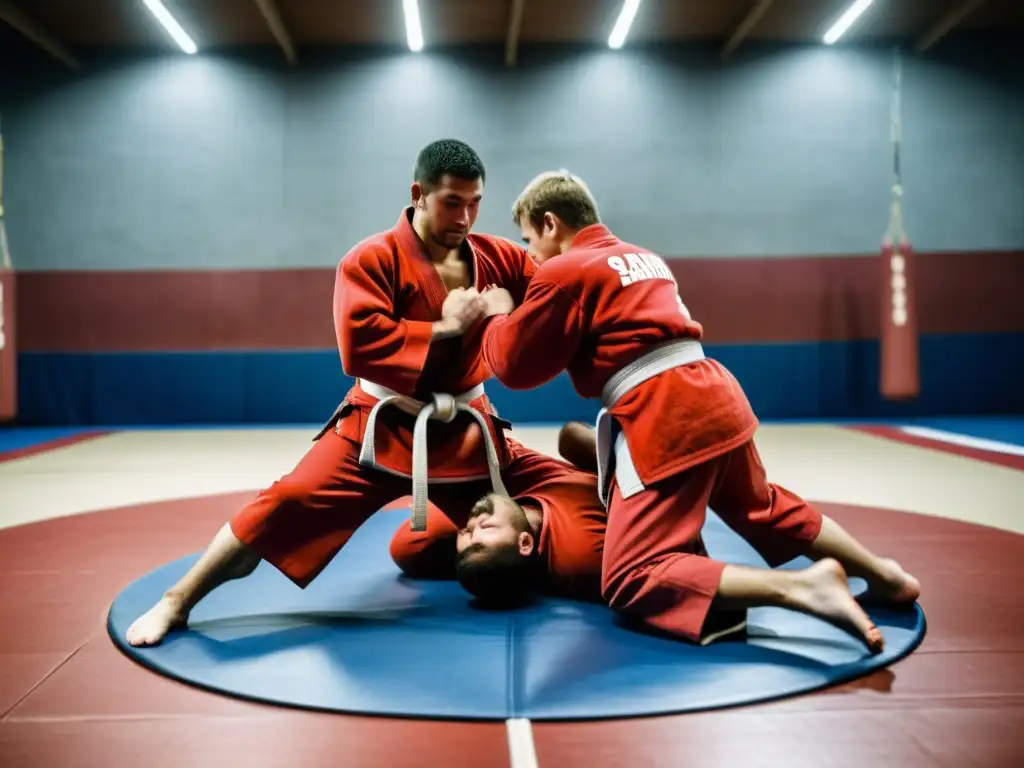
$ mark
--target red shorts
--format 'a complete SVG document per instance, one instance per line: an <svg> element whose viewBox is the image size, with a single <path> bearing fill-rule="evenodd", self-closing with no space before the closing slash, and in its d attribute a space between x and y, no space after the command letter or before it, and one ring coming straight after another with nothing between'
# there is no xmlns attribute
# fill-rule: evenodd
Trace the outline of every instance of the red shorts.
<svg viewBox="0 0 1024 768"><path fill-rule="evenodd" d="M609 505L601 588L607 602L617 610L644 620L648 624L695 641L700 638L706 616L719 585L724 564L709 558L701 537L708 506L760 553L769 566L776 567L804 553L820 532L821 514L793 492L769 482L753 440L729 452L653 484L625 500L613 479Z"/></svg>

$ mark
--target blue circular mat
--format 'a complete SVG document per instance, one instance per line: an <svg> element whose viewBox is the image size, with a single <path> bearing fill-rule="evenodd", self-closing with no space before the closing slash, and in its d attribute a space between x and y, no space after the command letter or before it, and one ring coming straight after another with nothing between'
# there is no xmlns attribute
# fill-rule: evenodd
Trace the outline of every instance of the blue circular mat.
<svg viewBox="0 0 1024 768"><path fill-rule="evenodd" d="M233 696L295 707L363 714L487 720L526 718L535 720L590 719L677 713L740 705L811 691L861 677L910 653L923 638L926 623L919 605L904 610L868 609L885 636L886 652L872 657L857 641L827 623L783 609L765 608L748 612L748 639L699 647L627 628L606 607L551 598L513 612L476 610L457 583L408 581L391 561L387 549L392 532L410 515L406 509L379 513L363 526L313 585L301 591L267 563L261 563L251 577L219 587L194 609L188 630L172 633L160 647L132 648L123 641L128 626L189 568L199 555L176 560L128 585L116 598L108 615L108 629L115 643L135 661L171 678ZM704 534L711 555L729 562L764 566L757 554L710 512ZM807 561L795 561L786 567L803 567ZM865 585L853 579L855 592Z"/></svg>

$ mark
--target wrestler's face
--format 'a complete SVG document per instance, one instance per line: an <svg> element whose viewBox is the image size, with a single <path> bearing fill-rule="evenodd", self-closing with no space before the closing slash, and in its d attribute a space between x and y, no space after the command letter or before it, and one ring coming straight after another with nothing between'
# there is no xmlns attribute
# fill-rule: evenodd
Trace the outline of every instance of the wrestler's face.
<svg viewBox="0 0 1024 768"><path fill-rule="evenodd" d="M468 181L445 174L436 187L428 190L417 183L412 184L413 203L425 226L428 237L439 246L452 249L460 247L475 224L483 191L483 180Z"/></svg>
<svg viewBox="0 0 1024 768"><path fill-rule="evenodd" d="M534 539L528 518L520 506L509 498L495 494L489 494L478 501L472 509L467 524L459 531L456 541L457 552L461 553L471 547L478 550L498 549L514 545L525 556L532 552L534 545Z"/></svg>
<svg viewBox="0 0 1024 768"><path fill-rule="evenodd" d="M532 222L525 220L520 223L521 235L523 241L527 247L529 256L538 264L542 264L549 259L563 252L562 245L563 238L560 223L552 214L548 213L544 217L540 227L536 228Z"/></svg>

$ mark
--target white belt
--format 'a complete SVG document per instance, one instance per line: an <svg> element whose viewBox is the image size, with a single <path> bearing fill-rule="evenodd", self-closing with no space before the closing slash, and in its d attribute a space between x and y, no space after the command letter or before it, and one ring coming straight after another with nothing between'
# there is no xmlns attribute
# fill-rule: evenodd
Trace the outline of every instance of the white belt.
<svg viewBox="0 0 1024 768"><path fill-rule="evenodd" d="M377 414L382 407L390 405L417 416L413 433L412 478L413 493L412 530L419 532L426 531L428 491L428 462L427 421L432 418L450 423L460 411L470 413L481 427L485 444L490 480L495 493L507 496L501 476L499 459L485 415L468 404L486 393L482 383L466 392L456 395L445 393L432 393L432 402L422 402L361 378L358 385L366 394L378 399L370 411L363 436L359 459L360 465L383 469L376 463L375 434Z"/></svg>
<svg viewBox="0 0 1024 768"><path fill-rule="evenodd" d="M693 339L667 341L654 347L651 351L622 368L604 386L601 397L602 407L598 414L596 422L596 444L598 468L598 489L601 502L607 507L612 456L614 452L614 471L622 496L626 498L644 489L631 457L624 435L618 432L614 419L609 411L624 396L641 383L665 371L700 360L705 357L701 344Z"/></svg>

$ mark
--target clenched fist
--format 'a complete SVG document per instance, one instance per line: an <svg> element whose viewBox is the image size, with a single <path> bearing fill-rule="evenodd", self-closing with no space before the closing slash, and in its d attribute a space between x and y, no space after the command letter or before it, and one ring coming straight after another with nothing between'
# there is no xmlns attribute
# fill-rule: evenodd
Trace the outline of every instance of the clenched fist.
<svg viewBox="0 0 1024 768"><path fill-rule="evenodd" d="M485 305L485 317L502 314L509 314L514 310L515 305L510 293L505 289L491 285L480 294Z"/></svg>
<svg viewBox="0 0 1024 768"><path fill-rule="evenodd" d="M449 292L442 307L442 319L434 324L435 334L444 337L456 336L462 334L474 323L485 315L486 305L480 293L474 288L465 289L459 288Z"/></svg>

